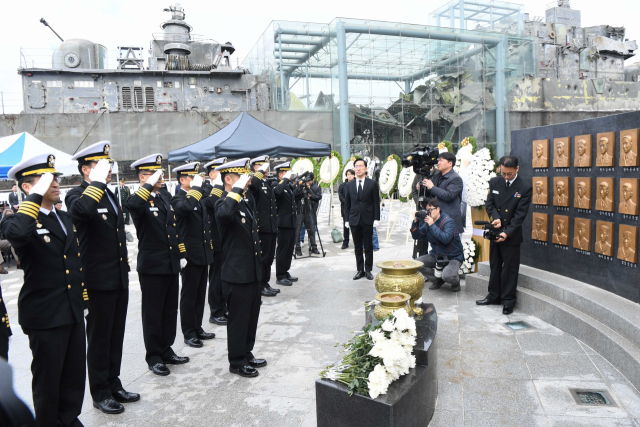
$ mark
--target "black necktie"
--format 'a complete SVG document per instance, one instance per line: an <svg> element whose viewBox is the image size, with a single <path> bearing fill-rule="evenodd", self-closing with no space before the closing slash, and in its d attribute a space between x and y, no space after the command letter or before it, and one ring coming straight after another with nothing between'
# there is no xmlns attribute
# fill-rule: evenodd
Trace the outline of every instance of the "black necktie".
<svg viewBox="0 0 640 427"><path fill-rule="evenodd" d="M58 218L56 213L53 210L49 212L48 216L53 218L56 222L60 228L65 234L65 235L67 234L66 230L62 226L59 219Z"/></svg>
<svg viewBox="0 0 640 427"><path fill-rule="evenodd" d="M361 196L362 190L362 180L359 180L358 183L358 198L362 197Z"/></svg>
<svg viewBox="0 0 640 427"><path fill-rule="evenodd" d="M506 185L507 191L510 185L510 181L506 181Z"/></svg>

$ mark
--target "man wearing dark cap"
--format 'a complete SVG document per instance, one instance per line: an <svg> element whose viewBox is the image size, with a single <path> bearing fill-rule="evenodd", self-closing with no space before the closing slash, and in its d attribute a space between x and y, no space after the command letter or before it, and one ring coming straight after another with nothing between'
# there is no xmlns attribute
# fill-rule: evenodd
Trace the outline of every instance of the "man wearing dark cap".
<svg viewBox="0 0 640 427"><path fill-rule="evenodd" d="M221 173L226 192L216 203L215 214L221 236L224 257L222 271L223 287L229 310L229 315L227 327L228 357L230 365L229 372L245 377L254 377L259 375L257 368L267 366L267 361L263 359L256 359L252 353L254 347L261 300L260 290L261 272L261 258L259 238L256 218L242 196L248 185L250 177L249 158L236 160L215 168Z"/></svg>
<svg viewBox="0 0 640 427"><path fill-rule="evenodd" d="M144 340L146 351L146 361L150 370L157 375L163 376L171 374L167 364L181 364L189 362L189 358L177 356L171 347L175 341L178 309L179 271L187 265L185 256L186 250L181 238L178 234L176 219L170 204L170 199L159 192L163 179L163 172L161 168L162 154L156 153L132 163L131 167L136 169L141 186L125 203L132 215L138 238L138 251L137 268L142 293L141 310Z"/></svg>
<svg viewBox="0 0 640 427"><path fill-rule="evenodd" d="M301 187L299 184L289 182L292 175L290 161L274 167L278 174L279 183L274 190L278 211L278 227L276 257L276 284L284 286L291 286L298 278L292 277L289 273L295 245L297 224L296 205L298 201L302 198Z"/></svg>
<svg viewBox="0 0 640 427"><path fill-rule="evenodd" d="M85 328L84 319L87 296L81 253L77 241L76 228L65 212L58 211L53 207L60 195L54 154L42 154L22 162L12 168L8 174L9 179L17 179L22 191L28 195L16 214L5 217L1 225L3 233L19 254L24 272L24 281L18 300L19 323L28 338L33 357L31 365L33 402L37 426L67 426L80 427L84 425L77 419L81 412L85 388ZM8 325L3 323L0 327L6 329Z"/></svg>
<svg viewBox="0 0 640 427"><path fill-rule="evenodd" d="M117 414L124 411L122 404L138 401L141 395L125 391L119 380L129 294L129 266L123 215L115 196L106 186L111 180L111 168L114 160L109 157L110 144L107 140L92 145L75 154L72 159L78 161L78 169L84 178L82 183L68 192L65 201L68 212L77 230L85 273L85 281L89 296L89 314L87 318L87 362L90 390L95 408L107 414Z"/></svg>
<svg viewBox="0 0 640 427"><path fill-rule="evenodd" d="M213 262L213 248L210 236L210 222L206 210L201 206L200 201L203 195L202 187L203 179L199 174L200 165L197 161L174 168L180 185L180 190L170 201L177 219L178 231L185 245L187 265L181 272L182 282L180 305L180 312L181 326L185 343L191 347L198 348L203 347L202 340L215 339L215 333L206 333L202 327L208 275L208 265Z"/></svg>

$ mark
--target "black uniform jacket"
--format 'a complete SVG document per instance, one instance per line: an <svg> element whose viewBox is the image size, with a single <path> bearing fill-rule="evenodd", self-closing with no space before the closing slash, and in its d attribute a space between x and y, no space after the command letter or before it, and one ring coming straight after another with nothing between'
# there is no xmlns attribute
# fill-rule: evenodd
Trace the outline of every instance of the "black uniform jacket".
<svg viewBox="0 0 640 427"><path fill-rule="evenodd" d="M126 202L126 206L132 216L138 239L137 272L145 274L178 274L180 270L180 258L186 258L186 248L178 234L176 218L169 200L164 194L156 193L155 198L151 193L154 187L149 184L145 184L136 191Z"/></svg>
<svg viewBox="0 0 640 427"><path fill-rule="evenodd" d="M177 217L178 233L181 237L184 243L186 250L186 258L189 264L202 266L211 264L213 261L213 247L210 235L210 220L207 212L200 203L202 196L202 189L199 187L192 187L187 193L181 189L171 200L171 204Z"/></svg>
<svg viewBox="0 0 640 427"><path fill-rule="evenodd" d="M262 172L256 172L250 181L248 196L252 210L257 219L259 233L277 233L278 223L278 213L276 201L272 185Z"/></svg>
<svg viewBox="0 0 640 427"><path fill-rule="evenodd" d="M100 291L117 290L121 288L128 288L128 273L130 269L128 262L125 228L122 210L118 205L115 197L105 184L98 182L88 183L84 180L81 185L70 190L67 194L65 201L69 214L77 229L79 237L82 260L86 273L86 287L90 290ZM116 206L116 210L107 195L109 194Z"/></svg>
<svg viewBox="0 0 640 427"><path fill-rule="evenodd" d="M301 187L298 183L290 184L289 179L285 178L279 182L274 191L278 212L278 217L277 224L278 228L296 228L297 226L296 206L298 201L302 199Z"/></svg>
<svg viewBox="0 0 640 427"><path fill-rule="evenodd" d="M223 260L222 271L222 280L231 283L248 283L257 282L261 277L261 251L257 225L248 206L238 193L239 189L234 189L231 193L224 193L215 204L215 214L222 241Z"/></svg>
<svg viewBox="0 0 640 427"><path fill-rule="evenodd" d="M380 195L377 182L369 178L365 177L362 190L362 194L359 197L357 187L358 179L355 178L348 182L345 191L345 208L348 213L348 217L350 226L355 226L361 223L367 225L372 225L375 220L380 220Z"/></svg>
<svg viewBox="0 0 640 427"><path fill-rule="evenodd" d="M215 204L223 194L224 190L224 185L217 185L212 187L209 197L203 197L201 201L202 204L209 214L210 226L210 234L214 252L222 252L222 245L220 233L218 229L217 222L215 215Z"/></svg>
<svg viewBox="0 0 640 427"><path fill-rule="evenodd" d="M2 316L2 322L0 322L0 337L7 338L11 336L12 332L10 327L9 318L6 308L4 300L3 300L1 288L0 289L0 316Z"/></svg>
<svg viewBox="0 0 640 427"><path fill-rule="evenodd" d="M6 217L2 223L3 233L15 249L24 270L24 282L19 295L18 303L19 323L23 328L34 329L48 329L83 321L83 311L87 297L84 269L76 231L72 222L64 211L55 211L66 227L66 234L55 217L45 215L39 211L43 196L34 194L27 197L16 214Z"/></svg>
<svg viewBox="0 0 640 427"><path fill-rule="evenodd" d="M509 245L518 245L523 242L522 225L528 213L530 204L532 199L532 186L519 177L517 177L507 190L506 185L506 181L502 176L491 178L489 192L485 205L487 213L492 221L496 219L501 219L504 227L506 222L506 229L507 239L500 244Z"/></svg>
<svg viewBox="0 0 640 427"><path fill-rule="evenodd" d="M346 219L348 219L348 210L346 204L346 188L349 181L348 181L341 183L338 189L338 194L340 203L340 207L342 216Z"/></svg>

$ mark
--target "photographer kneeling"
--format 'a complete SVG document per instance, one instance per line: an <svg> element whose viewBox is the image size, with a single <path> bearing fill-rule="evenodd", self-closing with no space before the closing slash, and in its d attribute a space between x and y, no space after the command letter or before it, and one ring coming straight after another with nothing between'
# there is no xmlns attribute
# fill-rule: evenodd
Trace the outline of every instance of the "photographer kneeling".
<svg viewBox="0 0 640 427"><path fill-rule="evenodd" d="M453 293L460 291L459 269L464 259L462 243L454 220L448 215L441 211L438 199L432 198L427 200L426 211L417 211L411 229L412 237L416 240L421 240L431 243L431 250L427 254L416 259L425 265L418 270L433 283L429 290L437 290L446 282L451 284Z"/></svg>

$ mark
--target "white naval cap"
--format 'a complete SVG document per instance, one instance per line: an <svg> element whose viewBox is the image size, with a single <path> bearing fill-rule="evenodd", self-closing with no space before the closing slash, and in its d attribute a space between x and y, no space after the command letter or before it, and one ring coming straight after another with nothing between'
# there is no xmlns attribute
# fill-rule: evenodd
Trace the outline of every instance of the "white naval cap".
<svg viewBox="0 0 640 427"><path fill-rule="evenodd" d="M177 177L179 178L180 176L187 175L197 175L199 172L200 167L200 163L198 162L193 162L173 168L173 171L177 173Z"/></svg>
<svg viewBox="0 0 640 427"><path fill-rule="evenodd" d="M110 141L100 141L80 151L73 155L72 160L78 160L79 163L82 164L94 161L98 161L102 159L106 159L110 161L114 161L109 157L110 149Z"/></svg>
<svg viewBox="0 0 640 427"><path fill-rule="evenodd" d="M217 167L223 164L227 161L227 157L221 157L216 159L215 159L207 163L203 166L209 172Z"/></svg>
<svg viewBox="0 0 640 427"><path fill-rule="evenodd" d="M257 164L261 165L269 162L269 157L268 155L265 155L261 156L251 159L250 162L251 165Z"/></svg>
<svg viewBox="0 0 640 427"><path fill-rule="evenodd" d="M46 173L51 173L55 175L61 175L62 173L55 170L55 156L52 154L39 154L39 155L26 159L12 167L8 172L7 176L11 180L18 180L27 176L39 176Z"/></svg>
<svg viewBox="0 0 640 427"><path fill-rule="evenodd" d="M275 167L274 169L278 171L287 171L291 170L291 162L285 162Z"/></svg>
<svg viewBox="0 0 640 427"><path fill-rule="evenodd" d="M215 170L222 173L226 173L247 174L251 173L250 168L249 158L244 158L233 161L227 162L215 168Z"/></svg>
<svg viewBox="0 0 640 427"><path fill-rule="evenodd" d="M130 165L132 169L140 170L144 169L145 170L156 170L161 169L161 165L163 158L161 153L156 153L142 158L134 162Z"/></svg>

